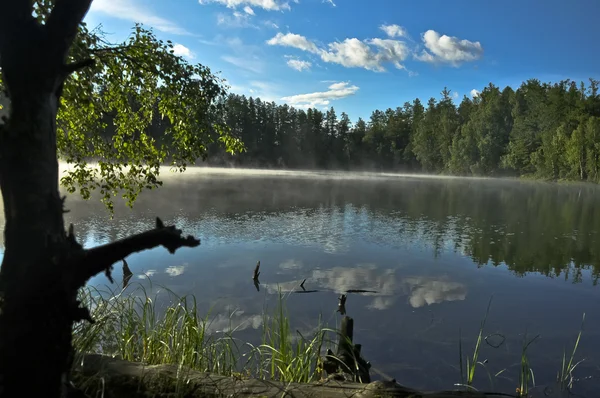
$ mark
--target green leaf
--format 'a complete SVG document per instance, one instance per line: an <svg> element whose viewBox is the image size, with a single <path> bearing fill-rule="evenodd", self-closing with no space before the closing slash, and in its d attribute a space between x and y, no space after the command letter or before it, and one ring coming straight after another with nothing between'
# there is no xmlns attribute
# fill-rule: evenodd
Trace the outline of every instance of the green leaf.
<svg viewBox="0 0 600 398"><path fill-rule="evenodd" d="M103 201L109 210L113 210L113 198L119 194L130 207L142 190L161 186L160 176L161 166L178 166L179 172L186 169L180 165L191 164L206 157L208 145L216 142L230 153L240 152L243 147L237 138L232 137L221 116L223 110L218 100L226 94L222 80L201 64L191 65L182 57L174 55L172 42L158 40L152 30L137 24L133 27L131 35L121 43L109 43L100 28L91 31L82 23L70 54L70 63L92 57L97 61L94 66L77 71L65 83L57 120L57 144L59 159L74 166L61 177L61 184L70 192L78 191L87 200L95 189L100 188ZM36 18L43 24L53 6L52 0L36 0L34 6Z"/></svg>

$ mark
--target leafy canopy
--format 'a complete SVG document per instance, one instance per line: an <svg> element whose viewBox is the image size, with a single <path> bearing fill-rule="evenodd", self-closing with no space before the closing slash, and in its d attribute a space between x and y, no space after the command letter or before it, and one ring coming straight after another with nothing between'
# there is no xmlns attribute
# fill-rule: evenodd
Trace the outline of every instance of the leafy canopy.
<svg viewBox="0 0 600 398"><path fill-rule="evenodd" d="M61 184L71 193L79 191L83 198L89 199L92 190L99 189L103 201L109 210L113 211L113 197L120 193L130 207L143 189L152 189L163 184L159 179L160 167L169 164L172 170L182 172L199 158L205 159L209 145L221 145L231 154L243 151L242 142L234 137L223 121L223 102L218 100L227 94L224 81L211 72L209 68L200 64L192 65L182 57L175 55L173 42L159 40L151 30L137 23L124 43L110 44L100 28L91 30L82 22L70 54L70 62L80 62L91 57L96 61L94 65L78 70L65 82L57 118L57 148L59 159L72 165L61 178ZM44 23L52 8L54 0L36 0L34 13L40 23ZM2 77L0 69L0 88L2 88Z"/></svg>

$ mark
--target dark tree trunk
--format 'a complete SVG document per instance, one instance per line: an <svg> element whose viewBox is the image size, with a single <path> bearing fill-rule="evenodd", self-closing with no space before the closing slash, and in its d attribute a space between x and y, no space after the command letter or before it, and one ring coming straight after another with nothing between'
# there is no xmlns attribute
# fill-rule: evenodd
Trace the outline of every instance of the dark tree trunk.
<svg viewBox="0 0 600 398"><path fill-rule="evenodd" d="M86 251L76 242L72 229L65 233L63 217L63 201L59 195L56 138L56 117L62 84L70 72L90 64L89 60L78 64L66 65L67 54L78 28L92 0L58 0L44 26L33 20L31 0L0 0L0 64L10 103L10 112L5 124L0 124L0 181L5 213L5 249L0 275L0 397L65 397L70 364L72 324L76 321L89 318L88 310L78 308L77 293L90 277L100 272L110 272L112 264L134 252L162 245L172 253L181 246L197 246L200 242L191 237L181 239L181 232L173 227L164 227L159 219L154 230Z"/></svg>
<svg viewBox="0 0 600 398"><path fill-rule="evenodd" d="M0 290L3 297L0 319L0 395L7 398L22 395L59 397L61 390L61 381L67 368L71 339L72 314L69 310L76 305L76 290L72 289L62 265L68 250L58 186L58 166L56 148L56 116L60 81L59 64L52 65L53 54L48 30L26 16L27 9L23 2L16 1L14 5L3 4L2 14L9 10L3 21L0 45L1 64L5 83L11 103L9 117L0 134L0 182L5 212L5 251L0 274ZM19 384L24 379L32 380L27 385ZM14 21L5 21L12 16Z"/></svg>

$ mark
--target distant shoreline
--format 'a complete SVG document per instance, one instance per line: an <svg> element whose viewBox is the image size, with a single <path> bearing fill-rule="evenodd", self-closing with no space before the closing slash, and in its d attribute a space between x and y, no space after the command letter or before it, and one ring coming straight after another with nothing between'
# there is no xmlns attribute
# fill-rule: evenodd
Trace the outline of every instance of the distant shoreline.
<svg viewBox="0 0 600 398"><path fill-rule="evenodd" d="M205 165L193 165L187 166L185 171L181 173L166 164L161 169L160 179L169 178L184 178L189 176L214 175L257 177L276 177L307 178L341 180L393 179L400 178L443 180L499 181L508 182L529 182L568 185L598 186L598 184L588 181L583 181L560 179L555 180L530 176L467 176L440 174L432 174L386 171L348 170L322 169L324 170L304 169L245 167L229 167ZM73 167L65 162L59 161L59 177ZM89 162L88 167L96 168L95 162Z"/></svg>

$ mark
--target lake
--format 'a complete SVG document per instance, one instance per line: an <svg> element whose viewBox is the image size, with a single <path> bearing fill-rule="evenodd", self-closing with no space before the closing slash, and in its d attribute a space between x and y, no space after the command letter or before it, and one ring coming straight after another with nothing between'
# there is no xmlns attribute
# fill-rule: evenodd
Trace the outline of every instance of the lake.
<svg viewBox="0 0 600 398"><path fill-rule="evenodd" d="M439 178L377 174L247 171L197 168L178 176L165 176L165 187L142 194L132 210L119 203L112 221L101 203L69 196L67 221L74 223L76 234L86 247L120 238L152 227L156 216L202 239L201 247L181 249L171 256L163 247L127 258L137 282L156 290L167 287L178 294L194 294L203 310L212 312L214 332L234 326L238 337L252 342L258 339L265 305L274 306L279 288L286 294L292 329L307 333L315 329L320 314L329 326L335 327L342 317L336 312L338 295L352 289L371 290L375 293L348 294L346 309L355 321L355 342L362 344L362 355L373 364L373 378L395 377L399 383L423 389L450 389L459 381L459 334L466 354L470 356L489 302L493 298L484 333L490 336L479 357L492 374L507 368L495 381L498 389L513 393L518 383L518 369L523 341L541 335L529 348L530 365L534 369L538 396L559 396L554 382L565 348L569 354L586 314L584 332L575 360L586 359L575 371L575 390L586 397L599 388L600 321L598 277L600 273L600 188L591 185L484 179ZM477 368L475 385L483 390L491 388L485 368ZM257 260L261 260L260 291L255 290L251 277ZM306 290L317 290L309 294L295 294L304 278ZM108 283L103 275L90 282L101 286ZM117 264L114 278L121 277Z"/></svg>

